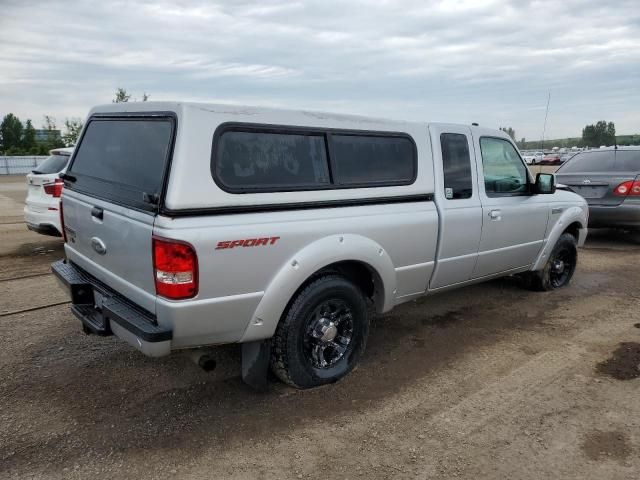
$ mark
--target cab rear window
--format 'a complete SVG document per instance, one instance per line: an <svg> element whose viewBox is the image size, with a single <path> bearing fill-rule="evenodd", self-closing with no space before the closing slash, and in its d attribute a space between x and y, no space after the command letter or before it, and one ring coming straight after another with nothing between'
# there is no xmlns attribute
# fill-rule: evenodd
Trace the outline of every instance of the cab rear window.
<svg viewBox="0 0 640 480"><path fill-rule="evenodd" d="M70 188L126 205L144 209L155 209L155 200L161 193L165 170L167 166L172 142L174 123L171 117L137 117L117 118L108 117L92 119L87 126L68 172L75 180Z"/></svg>

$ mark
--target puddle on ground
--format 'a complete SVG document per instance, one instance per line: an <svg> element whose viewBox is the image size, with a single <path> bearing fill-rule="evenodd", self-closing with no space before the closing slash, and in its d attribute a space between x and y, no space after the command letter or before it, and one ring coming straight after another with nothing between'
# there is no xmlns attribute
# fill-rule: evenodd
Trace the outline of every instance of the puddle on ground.
<svg viewBox="0 0 640 480"><path fill-rule="evenodd" d="M610 358L602 362L597 365L597 372L608 375L619 380L631 380L640 377L640 343L630 342L620 343L620 346L615 350Z"/></svg>
<svg viewBox="0 0 640 480"><path fill-rule="evenodd" d="M592 460L601 461L610 459L615 460L625 460L631 453L631 449L624 433L616 431L605 432L595 431L586 435L581 447L586 456Z"/></svg>

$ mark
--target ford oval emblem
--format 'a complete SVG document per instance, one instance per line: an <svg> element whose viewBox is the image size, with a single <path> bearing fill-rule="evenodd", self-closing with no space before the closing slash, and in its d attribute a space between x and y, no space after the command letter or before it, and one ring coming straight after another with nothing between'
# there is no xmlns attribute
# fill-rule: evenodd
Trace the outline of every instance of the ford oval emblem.
<svg viewBox="0 0 640 480"><path fill-rule="evenodd" d="M98 254L103 255L105 254L107 250L106 246L102 240L97 237L93 237L92 239L91 237L91 243L92 247Z"/></svg>

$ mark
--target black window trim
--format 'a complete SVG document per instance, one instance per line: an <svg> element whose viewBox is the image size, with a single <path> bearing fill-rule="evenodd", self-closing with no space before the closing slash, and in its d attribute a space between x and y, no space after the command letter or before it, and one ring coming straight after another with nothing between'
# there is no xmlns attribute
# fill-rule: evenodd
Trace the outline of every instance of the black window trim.
<svg viewBox="0 0 640 480"><path fill-rule="evenodd" d="M482 172L483 176L482 181L484 191L486 196L490 198L526 196L530 196L534 194L534 183L531 174L516 145L509 139L503 137L488 135L483 135L478 138L478 144L480 148L480 154L482 165ZM484 159L482 155L482 151L481 140L484 138L496 139L499 140L504 141L512 145L520 160L524 167L527 178L527 188L525 192L505 192L503 193L487 192L485 180Z"/></svg>
<svg viewBox="0 0 640 480"><path fill-rule="evenodd" d="M266 193L279 193L301 191L315 191L382 187L411 185L416 182L418 171L418 157L416 144L412 136L403 132L362 130L318 127L311 127L241 122L226 122L219 125L213 133L210 169L213 180L220 189L228 193L237 194ZM234 187L225 184L216 172L217 158L216 160L217 149L221 136L227 131L237 131L241 132L302 135L324 137L329 175L329 183L324 185L315 184L286 187ZM410 180L351 183L337 183L335 179L336 166L331 138L331 134L349 136L368 136L388 138L403 138L409 140L412 146L413 160L412 158L413 174Z"/></svg>
<svg viewBox="0 0 640 480"><path fill-rule="evenodd" d="M178 125L177 113L170 111L143 111L141 112L100 112L92 114L87 121L75 146L67 167L67 172L73 176L88 177L107 184L114 184L121 185L126 188L126 185L72 172L72 167L77 153L90 123L96 120L148 120L170 120L172 128L170 138L170 142L165 161L165 170L162 177L160 197L156 205L145 202L141 199L139 203L133 204L122 202L112 198L108 198L101 195L78 188L74 183L68 180L64 181L64 188L108 202L144 213L158 214L162 209L168 186L168 182L174 150Z"/></svg>
<svg viewBox="0 0 640 480"><path fill-rule="evenodd" d="M473 170L474 165L472 161L471 150L469 147L470 140L470 136L465 133L455 132L450 132L444 131L440 133L439 140L441 153L442 163L443 175L442 175L443 187L446 193L446 177L444 161L444 156L442 148L442 139L444 135L459 135L464 136L467 143L467 151L469 159L469 168L471 189L471 193L468 197L452 198L443 198L447 201L451 201L466 200L472 199L477 191L477 181L476 184L476 188L474 191Z"/></svg>

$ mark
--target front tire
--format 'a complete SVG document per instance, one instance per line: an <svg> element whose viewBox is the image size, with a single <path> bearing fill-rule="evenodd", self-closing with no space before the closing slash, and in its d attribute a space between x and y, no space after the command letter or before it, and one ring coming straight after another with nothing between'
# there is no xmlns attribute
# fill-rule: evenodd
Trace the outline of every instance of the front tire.
<svg viewBox="0 0 640 480"><path fill-rule="evenodd" d="M560 236L543 269L537 272L529 272L527 280L528 287L536 291L548 291L557 289L568 285L572 278L577 264L577 241L574 236L568 233L565 233Z"/></svg>
<svg viewBox="0 0 640 480"><path fill-rule="evenodd" d="M345 278L336 274L327 274L314 280L298 293L283 315L274 335L272 346L271 367L276 376L284 382L294 387L302 389L310 388L338 381L354 369L365 349L369 328L369 320L366 300L361 290Z"/></svg>

